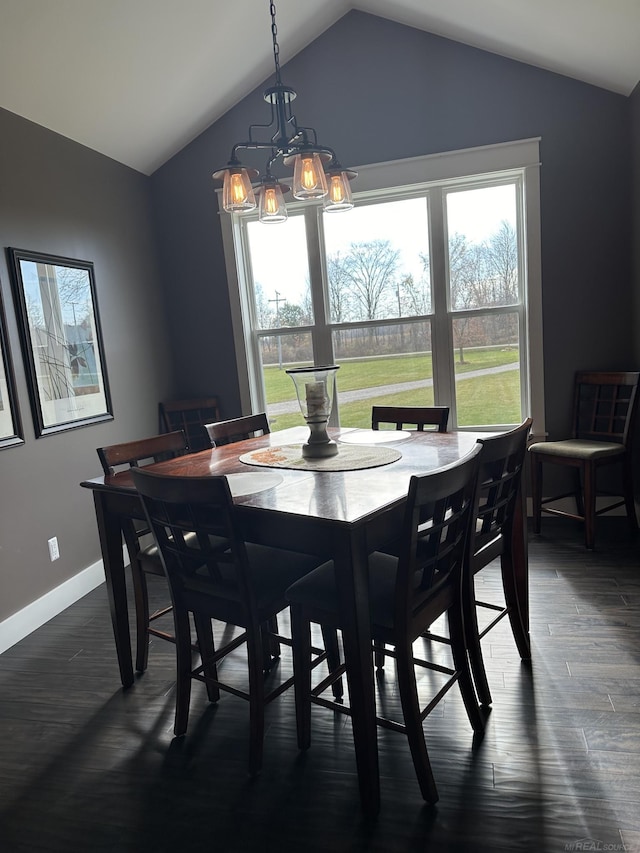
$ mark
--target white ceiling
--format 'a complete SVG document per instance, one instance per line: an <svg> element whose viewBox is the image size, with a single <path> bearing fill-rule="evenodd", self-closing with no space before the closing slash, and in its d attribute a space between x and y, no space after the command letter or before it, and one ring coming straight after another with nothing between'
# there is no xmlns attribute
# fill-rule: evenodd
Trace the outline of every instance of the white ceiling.
<svg viewBox="0 0 640 853"><path fill-rule="evenodd" d="M0 0L0 105L5 108L147 174L152 172L270 75L273 69L269 0ZM640 0L358 0L277 0L278 37L282 65L352 8L368 12L570 76L628 96L640 79Z"/></svg>

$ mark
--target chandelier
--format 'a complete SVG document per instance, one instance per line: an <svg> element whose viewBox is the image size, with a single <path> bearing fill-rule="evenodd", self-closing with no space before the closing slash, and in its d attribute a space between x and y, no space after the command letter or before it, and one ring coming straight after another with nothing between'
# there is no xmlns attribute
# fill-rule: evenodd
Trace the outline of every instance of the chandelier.
<svg viewBox="0 0 640 853"><path fill-rule="evenodd" d="M271 25L275 68L275 84L264 91L264 100L271 105L271 121L267 124L254 124L249 127L248 140L234 144L229 161L225 167L213 173L214 179L223 181L222 204L225 211L231 213L259 209L259 221L277 223L287 220L287 211L283 195L291 190L296 200L323 199L324 209L328 212L350 210L353 206L350 182L358 174L342 166L331 148L318 143L316 131L312 128L299 126L290 106L297 95L294 89L283 84L281 79L277 35L275 2L270 2ZM260 173L255 169L245 167L239 159L239 151L265 150L270 152L262 179L254 185ZM273 175L272 168L279 160L287 167L293 166L293 178L291 188ZM271 132L270 139L255 138Z"/></svg>

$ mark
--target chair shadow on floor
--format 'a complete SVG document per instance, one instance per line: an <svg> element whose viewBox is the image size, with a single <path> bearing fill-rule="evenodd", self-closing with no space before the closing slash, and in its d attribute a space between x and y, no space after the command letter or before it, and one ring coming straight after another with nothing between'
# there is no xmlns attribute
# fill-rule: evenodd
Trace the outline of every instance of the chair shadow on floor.
<svg viewBox="0 0 640 853"><path fill-rule="evenodd" d="M214 711L203 689L193 696L193 730L180 744L172 736L174 675L173 648L158 639L153 665L126 690L121 690L104 584L0 656L0 821L3 853L73 853L86 850L145 853L210 852L214 823L216 848L226 853L355 851L477 853L529 850L553 852L587 837L631 850L640 802L638 714L624 712L640 699L640 666L635 655L640 618L632 597L637 587L637 551L627 539L625 518L604 518L599 531L603 550L588 553L574 523L551 519L549 535L530 540L532 669L521 666L507 623L493 630L485 658L496 700L481 743L472 747L465 713L454 692L427 721L430 751L441 795L437 806L424 805L416 786L408 747L392 732L379 732L382 813L371 823L361 815L349 718L314 709L314 754L307 756L297 750L293 696L286 695L268 708L263 773L251 781L245 762L247 707L233 696L223 697ZM162 579L150 577L149 592L152 603L163 600L166 588ZM483 582L501 584L498 564L480 573ZM386 665L384 689L391 698L394 687L394 667ZM593 642L616 653L593 661ZM82 651L71 653L78 641L78 626L82 626ZM578 597L581 606L570 612L565 603ZM636 751L620 752L622 739ZM567 671L566 660L574 660L573 673ZM197 749L188 744L197 735Z"/></svg>

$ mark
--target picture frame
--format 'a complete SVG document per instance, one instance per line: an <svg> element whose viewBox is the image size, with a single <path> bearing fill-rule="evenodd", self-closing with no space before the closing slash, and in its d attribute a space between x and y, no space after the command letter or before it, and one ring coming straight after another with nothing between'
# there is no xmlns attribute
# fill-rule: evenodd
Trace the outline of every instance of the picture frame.
<svg viewBox="0 0 640 853"><path fill-rule="evenodd" d="M36 438L59 432L113 419L97 301L93 263L48 254L9 248L8 254L29 388Z"/></svg>
<svg viewBox="0 0 640 853"><path fill-rule="evenodd" d="M4 311L1 288L0 291L0 449L18 446L24 444L24 438L16 393L15 380L6 329L6 317Z"/></svg>

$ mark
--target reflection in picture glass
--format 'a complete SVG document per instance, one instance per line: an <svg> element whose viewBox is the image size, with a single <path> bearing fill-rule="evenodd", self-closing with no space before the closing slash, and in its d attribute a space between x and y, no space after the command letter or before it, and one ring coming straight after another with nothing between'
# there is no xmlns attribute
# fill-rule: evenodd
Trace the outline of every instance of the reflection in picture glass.
<svg viewBox="0 0 640 853"><path fill-rule="evenodd" d="M101 353L93 278L93 266L88 263L13 251L24 325L23 333L31 370L32 401L40 434L79 425L88 421L112 417Z"/></svg>

